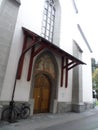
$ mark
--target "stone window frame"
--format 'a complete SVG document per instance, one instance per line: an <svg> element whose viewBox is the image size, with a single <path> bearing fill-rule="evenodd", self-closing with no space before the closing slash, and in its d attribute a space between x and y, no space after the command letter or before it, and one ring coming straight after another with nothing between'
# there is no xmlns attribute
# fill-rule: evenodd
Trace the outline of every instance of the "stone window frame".
<svg viewBox="0 0 98 130"><path fill-rule="evenodd" d="M21 0L14 0L18 3L21 4Z"/></svg>
<svg viewBox="0 0 98 130"><path fill-rule="evenodd" d="M42 27L41 32L41 36L45 38L51 42L53 42L53 36L54 30L55 16L56 9L55 8L55 4L54 0L46 0L45 3L43 16Z"/></svg>

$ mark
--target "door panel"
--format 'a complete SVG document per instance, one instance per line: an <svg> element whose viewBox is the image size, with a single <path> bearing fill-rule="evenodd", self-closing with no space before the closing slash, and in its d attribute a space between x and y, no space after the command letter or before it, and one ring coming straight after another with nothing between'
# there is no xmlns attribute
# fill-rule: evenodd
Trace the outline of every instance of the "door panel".
<svg viewBox="0 0 98 130"><path fill-rule="evenodd" d="M35 101L34 102L34 109L35 113L39 113L40 111L39 107L40 109L40 88L36 87L35 89L34 87L34 97Z"/></svg>
<svg viewBox="0 0 98 130"><path fill-rule="evenodd" d="M35 81L34 92L33 96L34 100L34 113L42 113L49 112L49 105L50 101L49 103L50 99L50 82L46 76L41 74L40 75L36 77Z"/></svg>
<svg viewBox="0 0 98 130"><path fill-rule="evenodd" d="M46 79L44 85L42 88L42 97L41 108L41 112L49 112L49 108L50 94L50 88L48 80L46 83Z"/></svg>

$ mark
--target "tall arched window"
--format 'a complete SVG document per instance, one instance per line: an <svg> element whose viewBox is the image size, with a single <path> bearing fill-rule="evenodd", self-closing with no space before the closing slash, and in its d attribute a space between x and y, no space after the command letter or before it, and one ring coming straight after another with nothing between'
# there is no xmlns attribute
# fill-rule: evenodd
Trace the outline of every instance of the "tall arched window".
<svg viewBox="0 0 98 130"><path fill-rule="evenodd" d="M53 33L54 29L55 17L55 10L56 12L54 0L47 0L45 1L44 12L42 25L41 36L45 38L51 42L53 42Z"/></svg>

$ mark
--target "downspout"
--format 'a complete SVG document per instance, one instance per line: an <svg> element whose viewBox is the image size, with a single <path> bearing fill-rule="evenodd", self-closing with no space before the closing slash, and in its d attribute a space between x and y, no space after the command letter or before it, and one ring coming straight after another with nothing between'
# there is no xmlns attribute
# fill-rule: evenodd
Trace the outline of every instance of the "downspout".
<svg viewBox="0 0 98 130"><path fill-rule="evenodd" d="M34 44L25 50L23 52L20 56L19 60L18 61L17 69L15 77L14 85L12 94L11 101L9 103L9 107L11 111L10 110L9 118L9 122L13 122L11 116L12 118L12 113L14 106L15 102L14 101L14 97L16 88L16 84L18 72L20 63L23 55L25 54L30 50L37 44L41 42L41 40L40 38L37 42L33 43Z"/></svg>

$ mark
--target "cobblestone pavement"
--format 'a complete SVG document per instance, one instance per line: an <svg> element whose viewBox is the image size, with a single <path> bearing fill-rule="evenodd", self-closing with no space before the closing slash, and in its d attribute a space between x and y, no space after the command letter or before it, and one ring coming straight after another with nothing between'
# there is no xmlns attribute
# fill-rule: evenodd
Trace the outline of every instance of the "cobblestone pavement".
<svg viewBox="0 0 98 130"><path fill-rule="evenodd" d="M23 120L19 120L14 123L10 123L1 121L0 124L0 130L36 130L46 128L50 126L51 126L62 123L68 122L74 120L75 120L86 117L91 116L97 113L98 113L98 107L95 108L85 112L79 113L75 113L71 112L60 114L40 114L34 115L31 117L27 119Z"/></svg>

